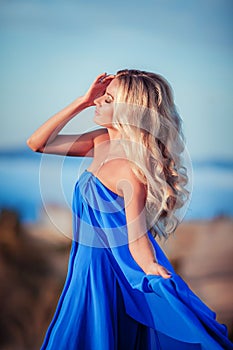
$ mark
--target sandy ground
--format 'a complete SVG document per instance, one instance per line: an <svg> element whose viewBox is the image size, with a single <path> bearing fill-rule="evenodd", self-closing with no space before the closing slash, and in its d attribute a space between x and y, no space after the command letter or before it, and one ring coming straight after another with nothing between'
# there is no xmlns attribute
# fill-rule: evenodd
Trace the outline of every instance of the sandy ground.
<svg viewBox="0 0 233 350"><path fill-rule="evenodd" d="M1 301L0 324L0 348L6 350L35 350L39 348L54 311L65 280L71 240L70 239L72 230L70 213L66 212L60 208L52 207L52 213L57 225L50 221L46 215L42 215L39 224L20 224L16 213L3 211L0 217L0 295ZM228 326L230 336L232 339L233 319L233 224L233 219L221 217L208 221L183 222L176 231L174 237L170 237L168 241L159 243L173 264L177 272L181 275L191 288L210 308L216 312L218 321Z"/></svg>

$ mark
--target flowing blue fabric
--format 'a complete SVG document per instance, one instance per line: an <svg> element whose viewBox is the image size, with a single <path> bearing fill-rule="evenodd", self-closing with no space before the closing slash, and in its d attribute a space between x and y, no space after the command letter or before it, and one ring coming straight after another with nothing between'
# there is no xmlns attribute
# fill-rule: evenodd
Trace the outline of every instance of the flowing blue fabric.
<svg viewBox="0 0 233 350"><path fill-rule="evenodd" d="M184 281L176 273L165 255L148 230L148 235L155 249L158 262L165 267L172 273L172 277L168 279L153 275L146 275L132 257L127 245L127 228L123 197L119 196L106 187L94 174L86 170L81 175L75 186L73 200L73 240L70 255L67 278L53 319L48 329L41 349L54 350L190 350L204 350L233 349L233 345L228 338L226 327L216 321L214 313L192 292Z"/></svg>

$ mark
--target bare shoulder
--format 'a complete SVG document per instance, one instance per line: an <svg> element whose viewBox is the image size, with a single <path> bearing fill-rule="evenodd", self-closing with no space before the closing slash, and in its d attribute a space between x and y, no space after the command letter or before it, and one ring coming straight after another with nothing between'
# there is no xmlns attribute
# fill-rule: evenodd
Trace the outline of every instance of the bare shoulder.
<svg viewBox="0 0 233 350"><path fill-rule="evenodd" d="M96 146L104 142L109 140L109 134L107 128L100 128L102 129L97 129L95 134L93 138L94 145Z"/></svg>

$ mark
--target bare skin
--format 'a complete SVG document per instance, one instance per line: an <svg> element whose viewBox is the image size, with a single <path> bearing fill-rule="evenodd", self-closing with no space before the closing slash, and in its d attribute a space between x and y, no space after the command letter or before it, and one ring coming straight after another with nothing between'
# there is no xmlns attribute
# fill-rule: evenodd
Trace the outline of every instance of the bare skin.
<svg viewBox="0 0 233 350"><path fill-rule="evenodd" d="M79 157L89 156L94 158L88 169L92 173L99 178L101 182L111 190L124 198L128 233L129 239L129 251L136 262L146 274L159 275L165 278L171 278L170 274L164 267L157 263L155 253L147 234L146 221L143 209L146 197L146 190L143 184L141 184L131 170L130 163L126 158L122 147L119 141L121 136L117 130L111 124L114 108L114 99L117 89L117 81L113 75L108 75L104 74L99 74L92 84L86 94L78 98L62 110L53 116L34 132L27 141L28 146L34 151L39 152L74 156ZM66 124L79 113L83 110L93 105L97 106L94 118L94 122L103 127L83 134L69 135L58 134Z"/></svg>

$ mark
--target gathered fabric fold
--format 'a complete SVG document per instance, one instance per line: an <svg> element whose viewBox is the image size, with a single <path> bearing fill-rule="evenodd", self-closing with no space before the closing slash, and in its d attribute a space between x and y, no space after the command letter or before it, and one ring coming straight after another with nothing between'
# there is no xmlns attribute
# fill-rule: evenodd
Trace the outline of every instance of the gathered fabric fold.
<svg viewBox="0 0 233 350"><path fill-rule="evenodd" d="M228 338L226 326L216 322L216 314L195 295L184 280L176 273L168 259L157 242L148 230L148 236L155 250L157 261L171 272L171 277L167 279L154 275L147 275L134 260L130 252L127 242L127 229L123 198L118 196L107 188L103 183L90 172L85 171L80 177L75 187L73 202L73 220L74 234L66 282L53 319L48 330L41 349L53 350L57 349L64 350L158 350L233 350L233 345Z"/></svg>

